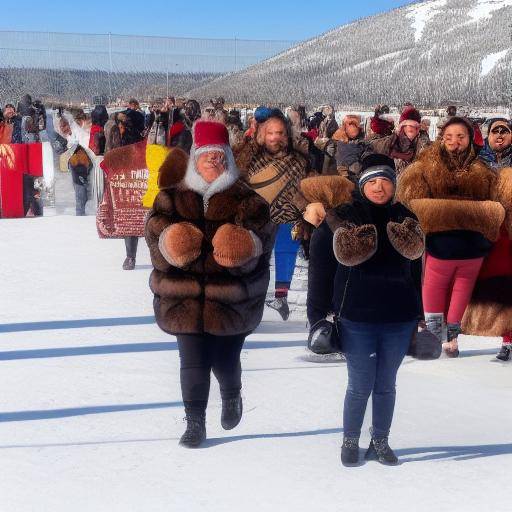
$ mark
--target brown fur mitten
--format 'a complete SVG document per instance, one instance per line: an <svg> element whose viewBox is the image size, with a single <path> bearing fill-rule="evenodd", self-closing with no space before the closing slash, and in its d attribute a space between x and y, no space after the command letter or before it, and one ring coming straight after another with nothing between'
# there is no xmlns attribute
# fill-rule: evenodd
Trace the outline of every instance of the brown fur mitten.
<svg viewBox="0 0 512 512"><path fill-rule="evenodd" d="M179 268L185 267L197 259L201 253L203 234L199 228L188 222L179 222L169 226L160 234L158 247L163 257L172 265Z"/></svg>
<svg viewBox="0 0 512 512"><path fill-rule="evenodd" d="M227 268L233 268L240 267L262 254L262 248L261 241L253 232L229 223L223 225L218 229L213 238L212 243L214 250L213 255L216 262L220 265Z"/></svg>
<svg viewBox="0 0 512 512"><path fill-rule="evenodd" d="M425 246L425 236L420 226L419 222L409 217L407 217L402 223L394 222L389 222L387 225L387 233L390 242L397 252L409 260L415 260L421 257L423 254Z"/></svg>
<svg viewBox="0 0 512 512"><path fill-rule="evenodd" d="M377 231L375 226L371 224L367 224L359 226L346 225L339 228L335 231L333 239L333 248L336 259L343 265L348 266L356 266L370 259L375 253L377 249Z"/></svg>

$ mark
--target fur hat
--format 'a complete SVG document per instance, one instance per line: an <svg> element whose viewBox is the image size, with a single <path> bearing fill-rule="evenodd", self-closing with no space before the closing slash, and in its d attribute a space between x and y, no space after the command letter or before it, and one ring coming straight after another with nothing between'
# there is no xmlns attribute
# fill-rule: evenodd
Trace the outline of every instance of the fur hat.
<svg viewBox="0 0 512 512"><path fill-rule="evenodd" d="M421 121L421 116L419 111L412 106L405 108L400 117L399 123L400 122L401 123L408 120L412 121L416 121L418 123L422 122Z"/></svg>
<svg viewBox="0 0 512 512"><path fill-rule="evenodd" d="M222 123L215 121L198 120L193 127L193 144L190 152L190 156L184 178L182 183L185 187L203 195L204 206L206 211L210 197L217 193L227 189L235 183L239 177L240 173L236 165L232 151L229 144L229 134L226 126ZM225 171L214 181L208 184L197 171L197 158L200 155L211 151L218 151L224 153L225 159Z"/></svg>
<svg viewBox="0 0 512 512"><path fill-rule="evenodd" d="M199 121L194 124L193 130L194 146L196 151L200 148L214 146L223 146L229 144L229 134L225 125L221 123L213 121Z"/></svg>
<svg viewBox="0 0 512 512"><path fill-rule="evenodd" d="M399 120L399 124L396 131L399 133L404 126L413 126L419 129L421 121L421 115L419 111L412 106L408 106L410 107L405 108L401 115Z"/></svg>

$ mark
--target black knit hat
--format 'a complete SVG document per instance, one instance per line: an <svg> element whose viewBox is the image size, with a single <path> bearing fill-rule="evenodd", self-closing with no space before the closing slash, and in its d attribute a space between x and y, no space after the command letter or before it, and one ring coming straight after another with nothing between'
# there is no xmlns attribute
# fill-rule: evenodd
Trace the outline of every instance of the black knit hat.
<svg viewBox="0 0 512 512"><path fill-rule="evenodd" d="M361 163L361 172L359 178L359 190L364 197L363 189L365 184L369 181L378 177L386 179L390 181L396 186L396 172L394 160L387 156L382 154L371 154L363 159Z"/></svg>

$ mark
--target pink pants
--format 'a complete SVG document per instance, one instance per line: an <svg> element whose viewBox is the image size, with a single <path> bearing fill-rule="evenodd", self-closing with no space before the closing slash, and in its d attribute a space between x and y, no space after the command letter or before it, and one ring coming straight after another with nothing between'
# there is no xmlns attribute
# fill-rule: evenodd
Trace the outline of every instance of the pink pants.
<svg viewBox="0 0 512 512"><path fill-rule="evenodd" d="M444 313L447 323L460 323L468 304L484 258L480 258L464 260L441 260L427 254L426 259L424 280L422 292L424 312L429 313Z"/></svg>

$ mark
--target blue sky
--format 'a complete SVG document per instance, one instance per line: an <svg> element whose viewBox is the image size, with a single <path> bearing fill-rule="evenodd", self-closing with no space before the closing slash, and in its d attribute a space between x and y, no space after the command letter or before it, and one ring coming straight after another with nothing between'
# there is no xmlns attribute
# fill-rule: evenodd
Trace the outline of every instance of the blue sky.
<svg viewBox="0 0 512 512"><path fill-rule="evenodd" d="M382 12L411 3L411 0L360 0L356 1L340 0L298 0L292 1L246 0L228 1L210 0L135 0L85 0L52 0L44 3L39 0L10 1L8 12L5 8L0 24L0 30L36 30L62 32L107 33L185 37L301 40L313 37L335 27L363 17Z"/></svg>

